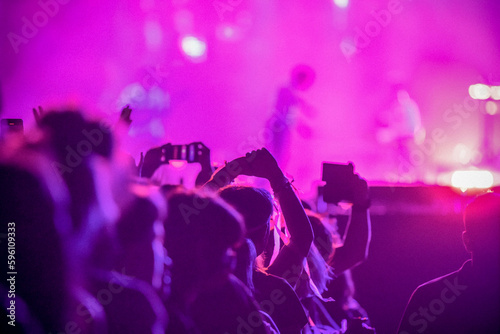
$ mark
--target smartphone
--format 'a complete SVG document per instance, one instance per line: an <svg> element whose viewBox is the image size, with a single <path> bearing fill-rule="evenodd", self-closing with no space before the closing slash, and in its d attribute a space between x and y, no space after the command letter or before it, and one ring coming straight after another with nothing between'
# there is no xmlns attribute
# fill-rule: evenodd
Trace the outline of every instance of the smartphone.
<svg viewBox="0 0 500 334"><path fill-rule="evenodd" d="M327 182L334 183L340 183L344 180L350 180L354 175L354 167L352 163L345 164L323 163L322 180Z"/></svg>
<svg viewBox="0 0 500 334"><path fill-rule="evenodd" d="M177 160L183 160L189 163L199 162L202 154L203 144L199 142L189 143L191 144L179 145L165 145L163 150L164 154L164 157L162 161Z"/></svg>
<svg viewBox="0 0 500 334"><path fill-rule="evenodd" d="M23 121L22 119L1 119L1 133L2 137L4 137L8 134L24 134L24 130Z"/></svg>
<svg viewBox="0 0 500 334"><path fill-rule="evenodd" d="M353 184L355 176L354 173L354 167L352 163L344 164L323 163L322 181L326 181L326 185L323 188L323 200L327 203L334 203L336 204L341 201L352 201L353 195Z"/></svg>

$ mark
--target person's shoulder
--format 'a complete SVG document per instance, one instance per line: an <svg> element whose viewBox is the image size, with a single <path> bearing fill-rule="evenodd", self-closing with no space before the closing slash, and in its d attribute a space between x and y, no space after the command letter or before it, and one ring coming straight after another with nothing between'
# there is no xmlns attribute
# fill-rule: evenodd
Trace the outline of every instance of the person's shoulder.
<svg viewBox="0 0 500 334"><path fill-rule="evenodd" d="M227 281L224 285L224 289L227 291L231 291L233 294L238 295L244 299L251 299L252 294L248 287L235 276L232 274L230 274Z"/></svg>
<svg viewBox="0 0 500 334"><path fill-rule="evenodd" d="M257 270L253 276L256 292L255 297L262 307L264 311L268 311L275 323L282 332L298 332L304 327L308 320L303 307L299 299L291 285L284 279L280 277L264 272Z"/></svg>
<svg viewBox="0 0 500 334"><path fill-rule="evenodd" d="M278 289L286 291L287 290L294 290L291 286L285 279L275 275L258 270L256 270L253 275L253 279L254 283L258 289L262 290L273 289Z"/></svg>
<svg viewBox="0 0 500 334"><path fill-rule="evenodd" d="M451 283L449 282L454 282L456 278L463 275L467 270L470 266L471 262L472 261L468 260L458 269L442 276L437 277L422 284L417 287L412 295L416 295L425 293L429 293L435 290L441 291L445 287Z"/></svg>

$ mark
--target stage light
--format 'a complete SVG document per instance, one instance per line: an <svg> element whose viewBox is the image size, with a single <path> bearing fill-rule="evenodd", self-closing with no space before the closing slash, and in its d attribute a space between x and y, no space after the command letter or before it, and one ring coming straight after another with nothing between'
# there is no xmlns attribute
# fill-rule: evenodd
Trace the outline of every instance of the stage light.
<svg viewBox="0 0 500 334"><path fill-rule="evenodd" d="M471 149L464 144L462 143L458 143L454 148L452 154L455 161L463 165L466 165L471 162L471 161L473 157L473 153Z"/></svg>
<svg viewBox="0 0 500 334"><path fill-rule="evenodd" d="M227 39L231 39L234 35L235 33L233 28L229 26L224 26L222 30L222 35Z"/></svg>
<svg viewBox="0 0 500 334"><path fill-rule="evenodd" d="M333 0L334 3L337 7L342 8L346 8L349 4L349 0Z"/></svg>
<svg viewBox="0 0 500 334"><path fill-rule="evenodd" d="M181 46L182 50L186 55L194 60L196 59L201 60L201 58L205 56L206 52L206 43L200 39L196 37L192 36L186 36L182 38L181 42Z"/></svg>
<svg viewBox="0 0 500 334"><path fill-rule="evenodd" d="M241 29L237 26L232 24L226 23L222 23L224 24L219 24L216 28L216 36L219 40L231 42L236 41L241 39L242 35Z"/></svg>
<svg viewBox="0 0 500 334"><path fill-rule="evenodd" d="M500 86L491 86L490 88L491 98L495 100L500 100Z"/></svg>
<svg viewBox="0 0 500 334"><path fill-rule="evenodd" d="M489 115L493 115L497 114L498 110L498 105L493 101L487 101L485 107L486 111Z"/></svg>
<svg viewBox="0 0 500 334"><path fill-rule="evenodd" d="M476 99L475 90L475 85L470 85L469 88L469 94L471 98Z"/></svg>
<svg viewBox="0 0 500 334"><path fill-rule="evenodd" d="M471 170L467 171L456 171L452 173L451 182L453 187L459 188L463 191L473 188L487 189L493 186L494 182L493 176L491 172L483 170Z"/></svg>
<svg viewBox="0 0 500 334"><path fill-rule="evenodd" d="M485 100L489 98L490 98L490 87L486 85L482 84L475 84L470 86L469 87L469 92L470 96L474 99Z"/></svg>

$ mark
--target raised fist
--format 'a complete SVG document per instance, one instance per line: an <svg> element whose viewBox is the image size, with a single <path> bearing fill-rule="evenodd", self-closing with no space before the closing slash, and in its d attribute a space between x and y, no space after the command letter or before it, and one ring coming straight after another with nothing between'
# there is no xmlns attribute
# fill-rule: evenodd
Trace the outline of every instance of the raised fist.
<svg viewBox="0 0 500 334"><path fill-rule="evenodd" d="M261 149L252 151L246 154L245 158L238 158L246 161L247 165L243 164L244 168L241 174L265 178L271 181L283 175L275 159L272 155L265 147Z"/></svg>

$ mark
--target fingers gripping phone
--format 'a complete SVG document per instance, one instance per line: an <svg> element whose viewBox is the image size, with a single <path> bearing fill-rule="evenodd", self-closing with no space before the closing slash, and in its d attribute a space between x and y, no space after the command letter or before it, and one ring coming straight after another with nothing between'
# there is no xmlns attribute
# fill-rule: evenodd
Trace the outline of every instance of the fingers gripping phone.
<svg viewBox="0 0 500 334"><path fill-rule="evenodd" d="M166 163L170 160L183 160L189 163L193 163L200 162L202 157L208 149L205 145L200 142L193 142L193 143L182 145L175 145L167 144L162 147L162 162Z"/></svg>
<svg viewBox="0 0 500 334"><path fill-rule="evenodd" d="M23 135L24 131L23 120L21 119L2 119L1 122L1 136L4 137L8 135L9 134L18 134Z"/></svg>

